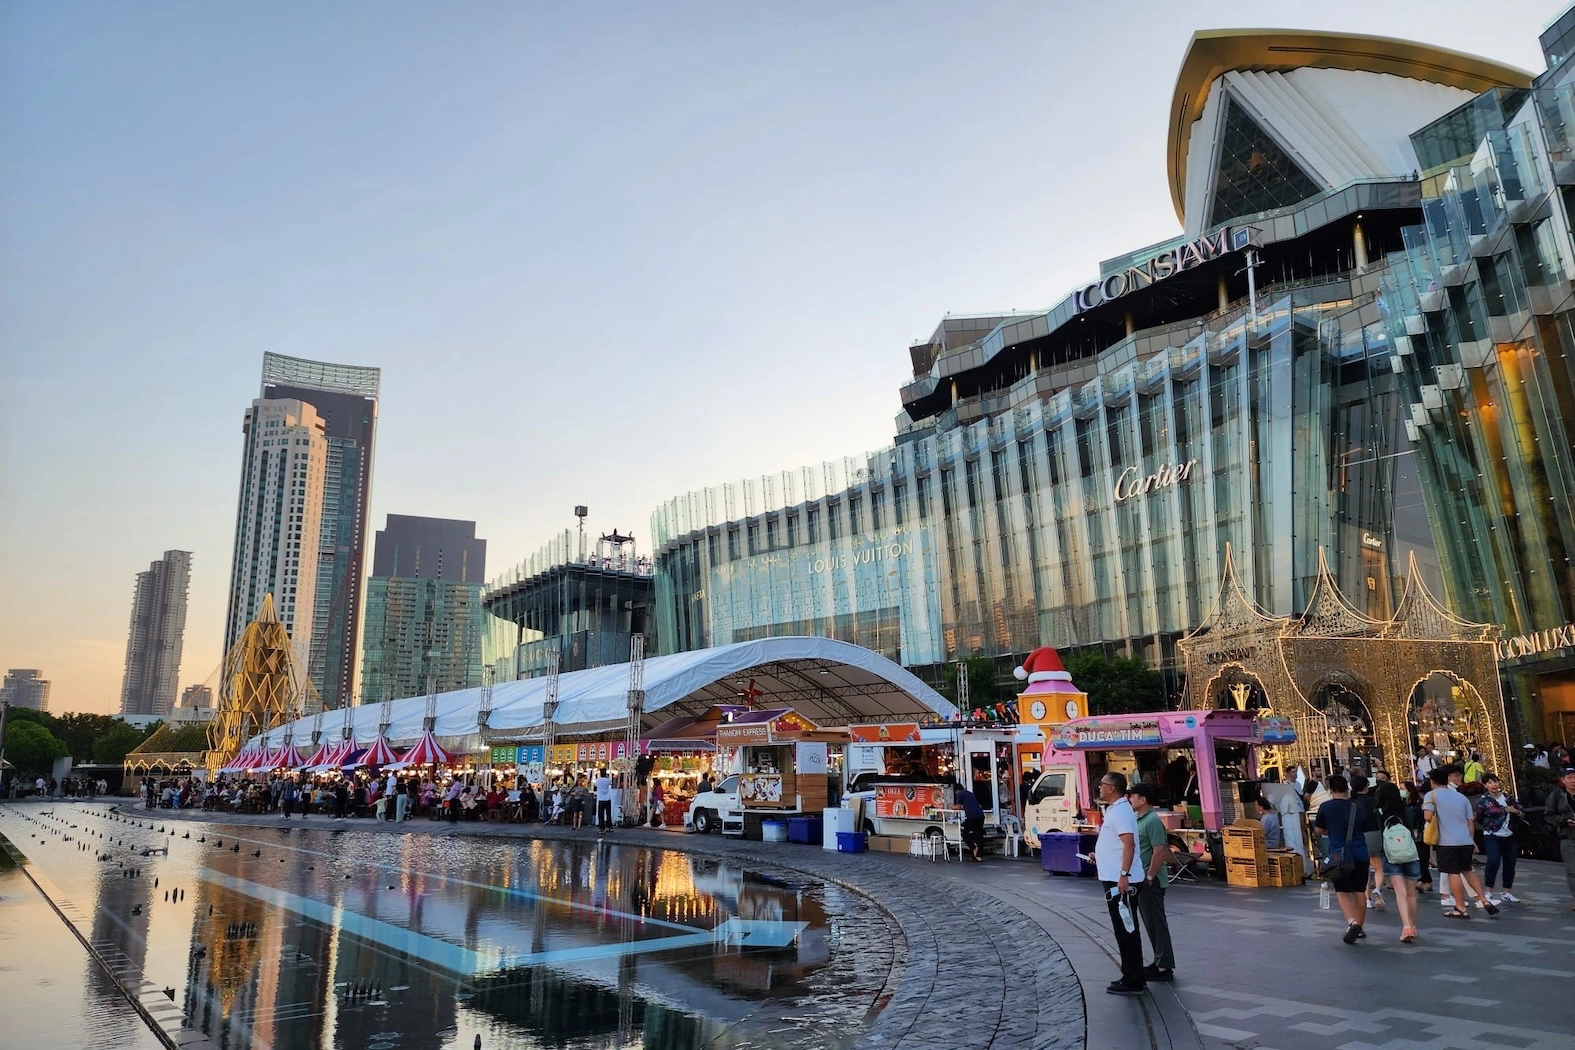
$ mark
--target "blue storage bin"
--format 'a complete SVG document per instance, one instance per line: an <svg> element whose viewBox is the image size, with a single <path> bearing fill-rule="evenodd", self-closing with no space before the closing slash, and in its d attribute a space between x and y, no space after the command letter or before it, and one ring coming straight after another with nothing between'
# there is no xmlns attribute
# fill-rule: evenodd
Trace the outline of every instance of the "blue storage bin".
<svg viewBox="0 0 1575 1050"><path fill-rule="evenodd" d="M793 843L818 845L822 843L824 823L821 817L801 817L788 820L788 840Z"/></svg>
<svg viewBox="0 0 1575 1050"><path fill-rule="evenodd" d="M854 853L865 852L867 847L867 838L864 832L838 832L837 837L837 848L839 852Z"/></svg>
<svg viewBox="0 0 1575 1050"><path fill-rule="evenodd" d="M1042 868L1045 873L1079 875L1083 863L1077 858L1081 838L1077 833L1055 832L1043 832L1038 835L1041 851L1041 860Z"/></svg>

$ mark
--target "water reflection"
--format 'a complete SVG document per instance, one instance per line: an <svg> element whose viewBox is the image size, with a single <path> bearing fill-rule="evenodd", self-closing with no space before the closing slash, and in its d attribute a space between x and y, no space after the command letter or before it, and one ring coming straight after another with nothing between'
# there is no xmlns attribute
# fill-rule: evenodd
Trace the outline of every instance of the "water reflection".
<svg viewBox="0 0 1575 1050"><path fill-rule="evenodd" d="M471 1047L478 1033L487 1047L837 1046L850 1044L863 1028L892 968L897 931L871 902L840 889L750 873L727 862L594 840L553 843L363 833L319 826L310 830L223 826L112 818L100 807L62 806L39 824L77 825L94 851L21 847L93 921L93 932L139 963L150 981L178 989L188 1023L222 1047ZM0 829L11 836L20 816L0 814ZM142 849L168 845L169 856L141 857Z"/></svg>

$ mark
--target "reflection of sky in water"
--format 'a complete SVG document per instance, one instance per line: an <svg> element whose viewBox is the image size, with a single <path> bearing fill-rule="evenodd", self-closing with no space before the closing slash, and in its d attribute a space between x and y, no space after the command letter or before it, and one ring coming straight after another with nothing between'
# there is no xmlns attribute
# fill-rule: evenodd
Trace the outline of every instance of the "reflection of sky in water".
<svg viewBox="0 0 1575 1050"><path fill-rule="evenodd" d="M485 1047L837 1046L854 1040L889 976L897 931L871 902L835 887L770 885L726 862L587 838L555 843L355 832L352 824L316 823L307 828L230 827L130 816L153 829L108 819L102 806L58 806L51 822L42 807L0 809L0 829L93 923L92 938L108 938L140 965L154 985L174 988L191 1022L224 1047L471 1047L478 1033ZM25 921L70 935L35 895ZM140 849L168 843L170 856L140 857ZM127 1008L102 1002L95 1011L126 1018ZM141 877L124 878L120 865L141 868ZM16 975L6 972L4 992L12 998ZM170 889L185 890L184 900L166 901Z"/></svg>

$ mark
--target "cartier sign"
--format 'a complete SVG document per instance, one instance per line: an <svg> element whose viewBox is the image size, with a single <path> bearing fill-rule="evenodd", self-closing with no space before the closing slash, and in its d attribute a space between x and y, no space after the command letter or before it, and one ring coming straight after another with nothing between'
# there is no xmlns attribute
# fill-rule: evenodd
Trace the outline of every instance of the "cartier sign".
<svg viewBox="0 0 1575 1050"><path fill-rule="evenodd" d="M1191 471L1197 460L1190 460L1183 464L1162 465L1152 474L1143 476L1139 467L1129 466L1119 474L1113 489L1113 496L1116 504L1137 496L1145 495L1157 489L1175 486L1189 480Z"/></svg>
<svg viewBox="0 0 1575 1050"><path fill-rule="evenodd" d="M1158 282L1208 261L1254 245L1256 230L1251 227L1230 227L1226 226L1208 235L1183 244L1141 263L1110 274L1078 290L1075 294L1076 313L1082 312Z"/></svg>

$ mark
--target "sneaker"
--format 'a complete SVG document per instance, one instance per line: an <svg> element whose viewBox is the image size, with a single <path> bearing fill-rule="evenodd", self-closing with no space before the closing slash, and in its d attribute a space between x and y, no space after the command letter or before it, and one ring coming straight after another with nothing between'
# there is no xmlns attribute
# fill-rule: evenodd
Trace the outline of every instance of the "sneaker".
<svg viewBox="0 0 1575 1050"><path fill-rule="evenodd" d="M1452 895L1446 894L1440 898L1440 904L1443 909L1447 910L1455 907L1456 903Z"/></svg>
<svg viewBox="0 0 1575 1050"><path fill-rule="evenodd" d="M1140 984L1128 984L1121 980L1110 982L1106 989L1108 994L1140 996L1145 990L1145 986Z"/></svg>
<svg viewBox="0 0 1575 1050"><path fill-rule="evenodd" d="M1522 903L1515 895L1513 895L1510 891L1506 890L1498 898L1500 902L1517 903Z"/></svg>
<svg viewBox="0 0 1575 1050"><path fill-rule="evenodd" d="M1354 944L1362 935L1362 930L1359 924L1350 923L1342 939L1347 945Z"/></svg>
<svg viewBox="0 0 1575 1050"><path fill-rule="evenodd" d="M1375 910L1381 911L1385 910L1386 906L1382 894L1378 891L1374 891L1370 896L1368 901L1369 907Z"/></svg>
<svg viewBox="0 0 1575 1050"><path fill-rule="evenodd" d="M1144 973L1145 979L1149 981L1170 982L1174 980L1174 970L1161 970L1155 965L1149 965L1144 967Z"/></svg>

